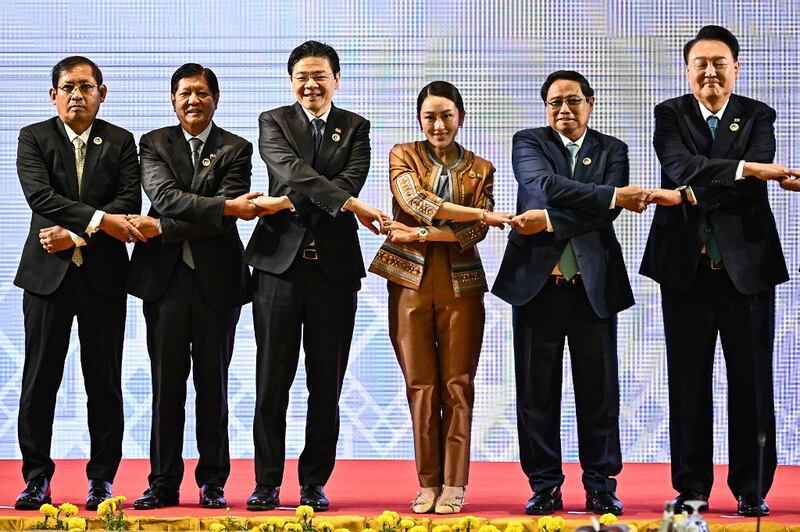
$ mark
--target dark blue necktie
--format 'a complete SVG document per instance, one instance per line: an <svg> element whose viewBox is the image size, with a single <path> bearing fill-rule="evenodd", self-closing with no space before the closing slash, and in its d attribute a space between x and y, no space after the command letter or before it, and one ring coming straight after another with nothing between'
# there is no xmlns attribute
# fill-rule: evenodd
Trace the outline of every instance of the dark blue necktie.
<svg viewBox="0 0 800 532"><path fill-rule="evenodd" d="M706 242L706 254L714 263L718 263L722 261L722 257L720 252L718 240L709 221L708 226L711 231L708 235L708 239ZM707 118L707 122L711 133L712 138L715 142L719 118L712 115Z"/></svg>
<svg viewBox="0 0 800 532"><path fill-rule="evenodd" d="M315 146L315 155L319 150L323 136L322 130L326 123L321 118L316 118L311 121L313 129L313 133Z"/></svg>

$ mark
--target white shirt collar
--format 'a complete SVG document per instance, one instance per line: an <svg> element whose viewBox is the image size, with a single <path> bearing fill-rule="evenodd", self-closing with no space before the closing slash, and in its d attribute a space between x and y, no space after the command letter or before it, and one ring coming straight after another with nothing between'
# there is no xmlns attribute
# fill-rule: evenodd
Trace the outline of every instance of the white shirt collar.
<svg viewBox="0 0 800 532"><path fill-rule="evenodd" d="M76 137L81 138L84 144L84 145L88 145L88 139L89 139L92 127L92 123L83 133L79 135L73 130L65 123L64 124L65 129L71 143L73 143Z"/></svg>
<svg viewBox="0 0 800 532"><path fill-rule="evenodd" d="M306 108L301 106L307 117L310 122L317 118L322 119L327 125L328 118L332 108L332 103L326 112L321 115L317 117Z"/></svg>
<svg viewBox="0 0 800 532"><path fill-rule="evenodd" d="M574 141L571 140L559 132L557 132L565 148L568 144L572 143L576 144L578 147L580 149L588 131L587 127L582 136L578 139Z"/></svg>
<svg viewBox="0 0 800 532"><path fill-rule="evenodd" d="M209 136L211 129L213 125L213 121L211 121L207 127L198 135L192 135L181 127L182 131L187 142L192 138L197 138L201 140L204 146Z"/></svg>
<svg viewBox="0 0 800 532"><path fill-rule="evenodd" d="M701 114L704 120L707 121L710 116L714 116L721 120L722 117L730 101L730 97L717 113L713 113L704 106L703 103L698 100L698 103L700 108Z"/></svg>

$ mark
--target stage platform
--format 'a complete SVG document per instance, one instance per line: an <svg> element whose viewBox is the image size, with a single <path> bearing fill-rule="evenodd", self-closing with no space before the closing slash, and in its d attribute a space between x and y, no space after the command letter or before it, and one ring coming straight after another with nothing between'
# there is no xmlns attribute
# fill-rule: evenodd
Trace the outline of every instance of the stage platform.
<svg viewBox="0 0 800 532"><path fill-rule="evenodd" d="M331 511L318 514L316 520L330 521L337 527L345 527L357 532L370 524L383 510L392 510L410 516L409 504L416 491L415 469L412 461L379 461L339 460L326 490L331 502ZM517 463L475 462L472 466L465 507L456 518L433 515L416 516L421 524L447 523L467 515L481 518L501 529L511 520L519 520L530 531L536 531L536 519L524 515L524 504L530 495L530 489ZM669 464L627 463L618 479L618 494L625 507L625 514L619 521L636 524L640 532L658 527L664 502L675 495L670 487ZM188 460L181 492L181 505L154 511L125 510L131 522L131 530L201 530L225 515L224 511L202 509L198 503L198 493L193 474L195 462ZM295 461L288 461L281 494L282 508L269 512L247 512L245 502L254 487L253 460L234 460L226 491L231 515L258 522L266 516L292 517L299 498ZM780 466L768 499L772 514L763 519L761 529L765 532L800 532L800 466ZM0 465L0 530L22 530L31 526L41 518L37 511L20 512L13 509L14 499L23 487L19 461L5 459ZM727 467L718 465L715 469L716 482L710 501L710 512L705 514L712 532L745 532L755 529L755 519L735 516L736 504L725 483ZM83 510L86 492L85 460L59 460L52 484L54 504L69 502L79 505L81 517L94 518L96 513ZM567 520L569 530L589 522L590 513L585 512L579 464L565 464L564 511L556 513ZM149 464L147 460L123 460L114 487L114 495L127 495L129 504L145 490ZM99 521L92 521L89 528L99 528Z"/></svg>

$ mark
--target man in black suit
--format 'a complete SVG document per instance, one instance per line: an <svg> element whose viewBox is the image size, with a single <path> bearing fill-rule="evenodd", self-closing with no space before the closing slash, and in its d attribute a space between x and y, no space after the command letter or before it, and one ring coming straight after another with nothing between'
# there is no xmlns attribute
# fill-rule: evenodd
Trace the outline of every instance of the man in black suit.
<svg viewBox="0 0 800 532"><path fill-rule="evenodd" d="M249 271L242 261L243 247L236 226L236 216L252 220L257 210L250 200L257 194L250 193L252 143L215 125L212 120L221 94L214 71L192 62L178 68L171 78L171 100L180 124L152 131L141 138L140 147L143 188L153 204L148 215L130 219L150 240L134 247L128 284L129 293L142 298L152 372L153 394L149 487L134 503L135 509L153 509L178 504L183 471L182 453L186 381L192 368L196 394L196 433L199 458L194 477L200 489L200 505L210 508L225 508L224 487L230 471L228 433L227 378L241 306L248 301Z"/></svg>
<svg viewBox="0 0 800 532"><path fill-rule="evenodd" d="M594 92L585 77L574 71L558 71L550 74L540 90L550 126L520 131L514 135L512 157L515 176L518 182L517 214L492 293L512 304L517 395L517 411L521 466L528 477L533 493L525 508L527 514L549 514L563 507L561 488L563 481L560 437L562 360L565 338L569 343L574 381L580 455L587 509L599 514L623 514L623 506L616 496L616 476L622 468L619 434L619 389L617 369L616 314L634 304L622 253L612 225L622 207L639 212L645 209L646 191L629 185L628 148L622 141L587 128L595 99Z"/></svg>
<svg viewBox="0 0 800 532"><path fill-rule="evenodd" d="M705 511L713 482L712 401L712 373L717 334L721 337L728 383L729 463L728 484L738 502L738 512L746 516L766 515L769 511L764 499L772 483L776 462L772 367L774 328L774 286L787 280L787 272L764 180L788 178L797 172L772 162L775 153L774 110L762 102L732 94L739 71L737 39L726 28L708 25L683 47L686 70L692 93L662 102L655 108L654 146L661 165L662 190L653 192L649 200L657 205L640 272L661 284L670 398L670 439L673 488L677 491L676 511L684 510L686 500L701 500ZM763 475L758 479L759 457L763 451Z"/></svg>
<svg viewBox="0 0 800 532"><path fill-rule="evenodd" d="M99 502L111 496L111 487L122 455L123 414L120 372L126 311L125 277L128 270L128 257L124 243L144 237L125 219L127 214L138 213L141 207L138 159L132 134L95 117L107 93L99 67L86 57L71 56L53 66L50 98L59 116L21 129L16 164L22 189L33 215L14 284L24 289L23 306L26 340L18 424L18 434L23 462L22 470L27 486L16 500L15 509L38 509L41 504L51 502L49 483L56 467L50 457L53 418L57 393L63 372L74 317L78 319L81 363L87 395L88 421L91 449L86 471L90 482L86 508L95 510Z"/></svg>
<svg viewBox="0 0 800 532"><path fill-rule="evenodd" d="M247 502L248 510L266 510L277 507L284 466L286 417L289 393L297 368L302 333L309 393L305 448L299 458L300 502L322 512L330 506L323 489L333 469L339 430L338 401L349 354L360 280L365 275L355 216L377 234L378 230L370 224L386 216L356 198L366 180L370 163L369 122L361 116L332 106L333 92L339 89L340 73L338 54L332 47L311 40L292 50L287 66L297 103L262 113L259 119L260 132L259 149L269 173L269 196L254 199L264 216L257 225L244 256L254 270L254 323L257 345L257 395L254 425L256 488Z"/></svg>

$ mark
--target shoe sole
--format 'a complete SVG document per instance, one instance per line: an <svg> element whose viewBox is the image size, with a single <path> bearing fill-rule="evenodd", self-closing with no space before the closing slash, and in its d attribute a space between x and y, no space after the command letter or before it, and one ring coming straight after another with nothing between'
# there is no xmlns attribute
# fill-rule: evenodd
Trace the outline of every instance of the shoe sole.
<svg viewBox="0 0 800 532"><path fill-rule="evenodd" d="M599 515L611 514L617 516L624 515L624 509L618 511L618 514L616 509L609 509L609 508L598 511L592 504L587 502L586 507L586 511L592 511L594 514Z"/></svg>
<svg viewBox="0 0 800 532"><path fill-rule="evenodd" d="M246 504L246 510L251 511L269 511L274 509L278 507L280 503L277 503L273 505L268 505Z"/></svg>
<svg viewBox="0 0 800 532"><path fill-rule="evenodd" d="M34 502L15 503L14 508L16 510L39 510L43 504L51 504L53 500L49 496L43 498L41 502L38 503Z"/></svg>

